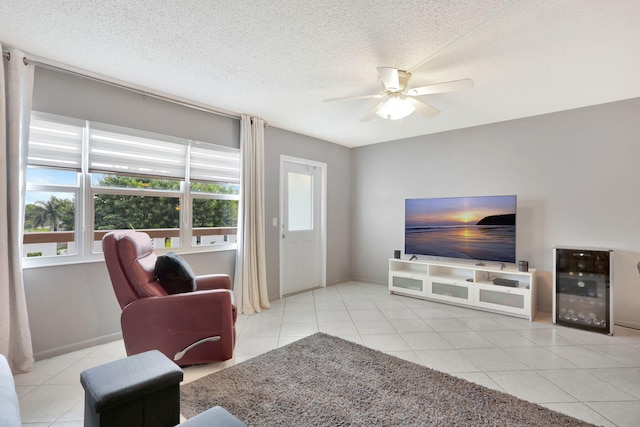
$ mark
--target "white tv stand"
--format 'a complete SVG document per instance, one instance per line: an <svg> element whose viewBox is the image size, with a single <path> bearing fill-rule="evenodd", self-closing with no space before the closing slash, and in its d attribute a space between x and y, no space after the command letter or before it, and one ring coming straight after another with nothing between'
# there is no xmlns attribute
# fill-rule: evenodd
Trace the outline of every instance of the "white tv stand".
<svg viewBox="0 0 640 427"><path fill-rule="evenodd" d="M389 293L415 297L525 318L532 321L536 313L536 269L531 269L527 272L521 272L512 264L503 264L495 262L478 265L471 261L408 260L392 258L389 262ZM518 282L518 287L503 286L492 284L495 278L514 280Z"/></svg>

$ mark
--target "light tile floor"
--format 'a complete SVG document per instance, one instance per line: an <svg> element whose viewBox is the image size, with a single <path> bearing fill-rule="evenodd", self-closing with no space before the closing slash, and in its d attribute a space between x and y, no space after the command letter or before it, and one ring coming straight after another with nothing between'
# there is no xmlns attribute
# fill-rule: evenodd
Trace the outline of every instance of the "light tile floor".
<svg viewBox="0 0 640 427"><path fill-rule="evenodd" d="M238 337L233 360L185 368L185 383L320 331L342 337L385 352L525 399L598 425L611 426L640 426L640 330L616 326L614 337L553 325L549 314L539 313L534 322L521 319L389 294L385 286L354 282L345 283L273 301L271 309L258 314L239 316L237 324ZM81 370L126 356L122 340L37 362L32 373L15 376L24 426L82 426L84 391L78 381Z"/></svg>

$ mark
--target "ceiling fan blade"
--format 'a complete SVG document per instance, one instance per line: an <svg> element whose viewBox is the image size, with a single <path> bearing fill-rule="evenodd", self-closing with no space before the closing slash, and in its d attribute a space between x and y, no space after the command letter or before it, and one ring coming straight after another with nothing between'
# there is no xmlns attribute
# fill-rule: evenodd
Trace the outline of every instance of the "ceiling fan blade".
<svg viewBox="0 0 640 427"><path fill-rule="evenodd" d="M419 96L446 92L467 90L473 88L474 84L473 80L468 78L466 79L457 80L446 82L440 83L419 87L407 90L406 93L412 96Z"/></svg>
<svg viewBox="0 0 640 427"><path fill-rule="evenodd" d="M415 108L415 110L426 117L431 118L435 116L441 111L434 107L414 98L408 97L407 98Z"/></svg>
<svg viewBox="0 0 640 427"><path fill-rule="evenodd" d="M370 95L352 96L324 99L323 102L330 102L347 100L368 99L376 99L385 96L385 94L374 94Z"/></svg>
<svg viewBox="0 0 640 427"><path fill-rule="evenodd" d="M386 100L384 100L368 111L366 115L359 121L364 122L365 122L369 121L373 119L377 111L381 106L385 104Z"/></svg>
<svg viewBox="0 0 640 427"><path fill-rule="evenodd" d="M400 89L400 84L398 72L398 68L386 67L377 67L377 70L382 81L385 87L389 91L396 91Z"/></svg>

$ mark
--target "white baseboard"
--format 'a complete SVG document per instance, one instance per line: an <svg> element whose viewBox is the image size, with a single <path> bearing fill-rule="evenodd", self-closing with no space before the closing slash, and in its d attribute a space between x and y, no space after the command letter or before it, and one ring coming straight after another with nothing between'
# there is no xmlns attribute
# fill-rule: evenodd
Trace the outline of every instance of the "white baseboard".
<svg viewBox="0 0 640 427"><path fill-rule="evenodd" d="M111 334L67 345L35 353L34 354L35 361L46 359L80 350L122 339L122 332Z"/></svg>
<svg viewBox="0 0 640 427"><path fill-rule="evenodd" d="M621 320L615 320L614 324L618 326L628 327L631 328L636 329L640 329L640 323L636 322Z"/></svg>
<svg viewBox="0 0 640 427"><path fill-rule="evenodd" d="M360 282L374 284L388 286L388 281L381 281L368 278L356 277L350 279L350 281Z"/></svg>

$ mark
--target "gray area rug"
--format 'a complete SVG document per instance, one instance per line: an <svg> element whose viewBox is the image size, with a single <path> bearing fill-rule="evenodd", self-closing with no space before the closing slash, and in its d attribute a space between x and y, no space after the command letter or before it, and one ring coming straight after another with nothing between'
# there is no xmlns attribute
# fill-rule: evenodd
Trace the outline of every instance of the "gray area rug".
<svg viewBox="0 0 640 427"><path fill-rule="evenodd" d="M514 397L423 366L406 361L327 334L318 333L187 384L181 386L181 412L188 419L215 405L220 405L251 426L589 426L590 424Z"/></svg>

